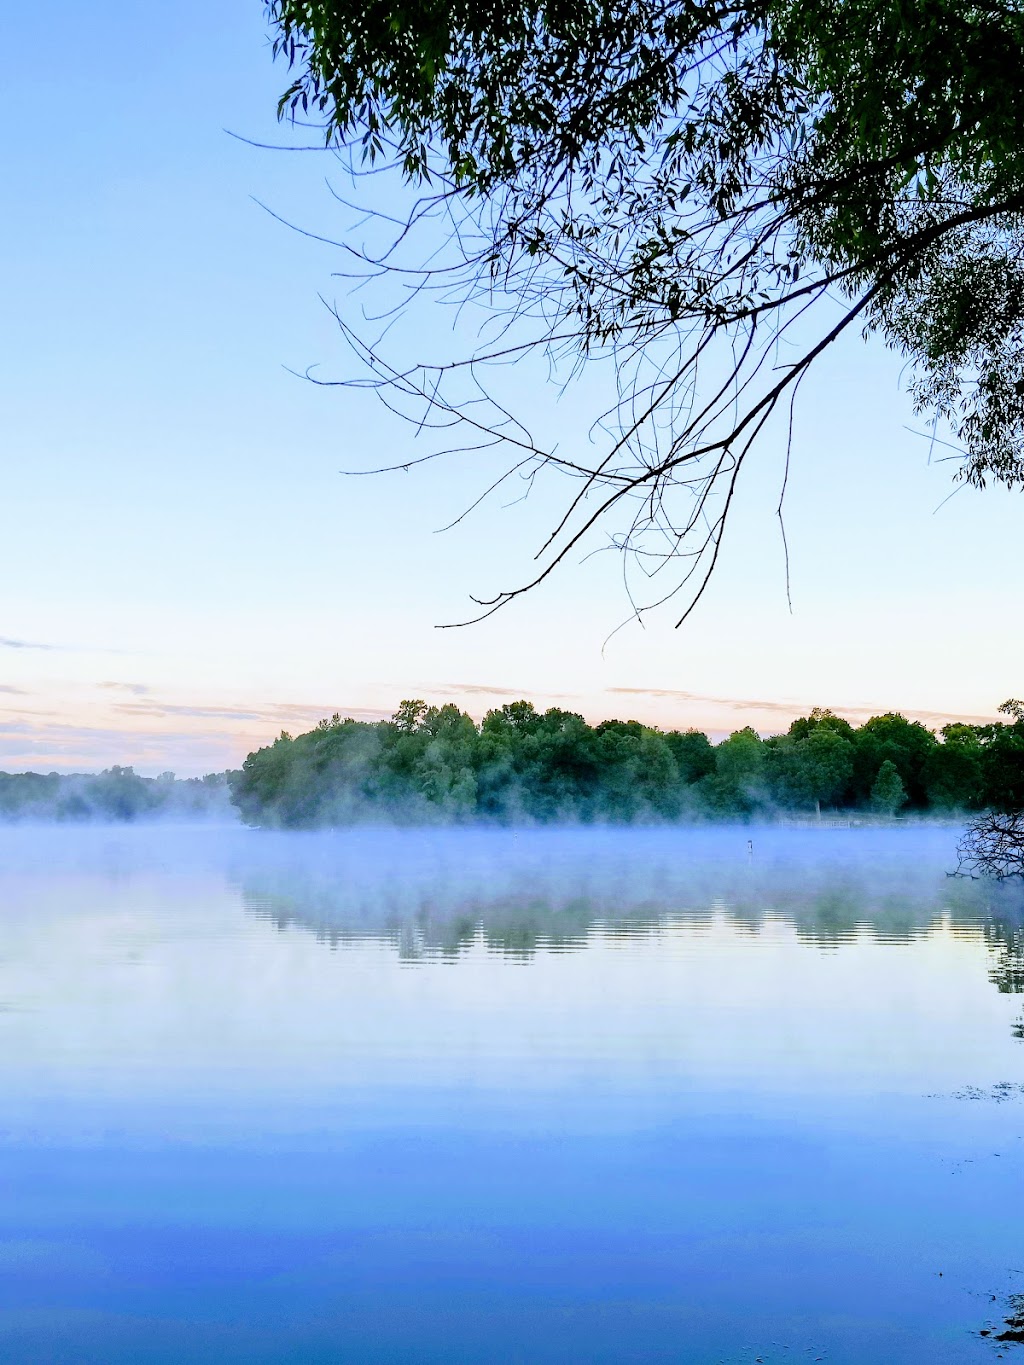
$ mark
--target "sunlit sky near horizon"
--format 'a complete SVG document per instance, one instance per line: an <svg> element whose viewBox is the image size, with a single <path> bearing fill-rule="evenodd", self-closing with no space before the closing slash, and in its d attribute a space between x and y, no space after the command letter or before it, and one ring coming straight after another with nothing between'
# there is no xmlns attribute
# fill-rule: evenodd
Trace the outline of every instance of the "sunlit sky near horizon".
<svg viewBox="0 0 1024 1365"><path fill-rule="evenodd" d="M5 157L3 378L6 440L0 570L0 769L90 769L118 762L188 774L237 765L250 748L333 712L376 719L409 695L458 703L474 715L515 696L600 717L630 715L661 726L777 730L817 703L858 719L893 708L937 726L949 717L986 718L1024 686L1024 645L1016 603L1024 565L1021 494L952 490L950 464L931 464L900 383L899 358L856 339L828 355L800 398L786 507L793 607L787 605L783 552L774 512L782 466L781 432L764 446L750 475L714 586L682 631L665 612L610 635L629 613L619 565L611 554L570 565L539 592L470 630L435 629L469 613L469 594L487 595L521 580L557 503L543 491L520 508L484 510L445 535L434 534L490 481L467 460L389 477L349 480L340 469L383 462L409 449L409 431L363 395L312 386L289 371L344 375L350 362L320 295L356 311L338 272L341 252L286 228L259 205L320 234L341 236L354 220L329 194L325 157L260 150L228 135L280 142L274 107L287 78L271 61L261 4L239 0L83 7L60 0L47 10L44 50L8 44L2 85L18 123ZM522 402L535 401L524 373Z"/></svg>

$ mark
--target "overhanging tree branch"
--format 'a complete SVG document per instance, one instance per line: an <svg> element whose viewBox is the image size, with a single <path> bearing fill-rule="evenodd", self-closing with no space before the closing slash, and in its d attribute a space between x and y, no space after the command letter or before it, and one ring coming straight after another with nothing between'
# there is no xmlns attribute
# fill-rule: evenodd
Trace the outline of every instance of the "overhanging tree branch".
<svg viewBox="0 0 1024 1365"><path fill-rule="evenodd" d="M857 321L907 356L916 406L946 423L963 452L962 479L1024 484L1024 152L1024 20L1016 4L913 0L898 7L812 0L734 5L588 0L571 6L460 4L396 11L382 0L270 0L276 49L296 72L281 111L322 116L328 144L343 150L358 180L358 159L432 186L371 250L345 241L351 283L384 291L375 315L390 327L429 301L480 312L480 336L462 357L408 363L385 356L383 335L367 336L336 307L339 326L366 372L350 379L410 418L417 438L447 433L427 454L394 461L401 469L452 452L509 452L509 468L485 473L473 507L517 473L531 490L542 473L578 481L537 553L541 568L520 587L478 600L484 617L533 589L599 532L649 579L678 562L679 580L635 611L689 591L683 621L711 581L742 469L784 398L789 415L785 445L788 470L795 393L822 353ZM564 386L605 363L614 373L615 401L580 429L600 448L588 459L582 437L565 452L529 429L502 395L501 367L539 358ZM780 347L790 343L799 355L779 366Z"/></svg>

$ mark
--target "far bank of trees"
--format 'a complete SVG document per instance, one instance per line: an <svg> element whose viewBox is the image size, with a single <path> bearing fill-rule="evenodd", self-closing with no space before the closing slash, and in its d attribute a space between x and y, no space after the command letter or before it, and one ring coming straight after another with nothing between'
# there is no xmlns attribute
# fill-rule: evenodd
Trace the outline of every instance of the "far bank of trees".
<svg viewBox="0 0 1024 1365"><path fill-rule="evenodd" d="M243 818L254 825L309 827L392 820L407 822L653 822L689 819L748 819L835 810L883 815L1024 810L1024 707L1007 702L1008 721L985 725L949 724L937 733L894 712L876 716L858 727L820 707L792 723L786 733L764 738L747 726L716 745L701 731L663 731L632 720L609 720L593 726L574 713L555 708L540 713L527 701L512 702L489 712L480 725L452 704L439 707L405 700L389 722L363 723L336 715L296 738L284 733L272 744L249 755L241 771L229 776L233 799Z"/></svg>
<svg viewBox="0 0 1024 1365"><path fill-rule="evenodd" d="M0 823L36 821L123 823L151 820L229 819L233 816L225 772L198 778L179 779L171 771L154 778L143 777L131 767L116 765L97 774L21 773L0 772Z"/></svg>

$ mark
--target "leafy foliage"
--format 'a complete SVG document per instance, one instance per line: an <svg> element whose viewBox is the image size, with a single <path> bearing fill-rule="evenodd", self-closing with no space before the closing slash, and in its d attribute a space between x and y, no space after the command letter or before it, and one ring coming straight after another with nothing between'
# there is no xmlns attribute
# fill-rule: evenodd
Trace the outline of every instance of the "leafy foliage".
<svg viewBox="0 0 1024 1365"><path fill-rule="evenodd" d="M892 816L906 804L907 796L903 783L894 763L887 758L882 764L871 790L871 800L872 808L881 814Z"/></svg>
<svg viewBox="0 0 1024 1365"><path fill-rule="evenodd" d="M371 725L335 716L295 739L287 735L248 756L242 769L231 776L232 796L244 819L253 824L296 827L372 822L657 822L712 818L745 819L825 808L869 811L891 817L909 801L913 811L978 809L981 792L1024 777L1024 750L1012 747L1019 722L1009 725L949 727L944 739L892 712L856 727L820 708L793 722L788 734L764 740L748 726L715 745L701 731L664 731L633 721L608 720L592 727L578 714L555 708L539 713L529 701L515 701L489 711L480 726L451 704L436 708L418 700L403 702L391 720ZM959 754L968 731L973 737L967 787L959 794L954 788L955 764L942 772L941 800L932 801L921 778L950 746Z"/></svg>

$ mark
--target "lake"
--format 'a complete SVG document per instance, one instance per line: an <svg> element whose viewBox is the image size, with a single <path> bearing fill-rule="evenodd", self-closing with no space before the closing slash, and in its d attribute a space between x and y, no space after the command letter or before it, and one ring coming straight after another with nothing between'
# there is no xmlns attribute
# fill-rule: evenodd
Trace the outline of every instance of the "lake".
<svg viewBox="0 0 1024 1365"><path fill-rule="evenodd" d="M834 1365L963 1365L1024 1352L994 1339L1024 1288L1024 899L1017 890L950 879L957 830L924 826L886 829L353 830L334 834L269 833L238 828L3 828L0 836L0 1357L7 1362L682 1362L701 1365L826 1361Z"/></svg>

